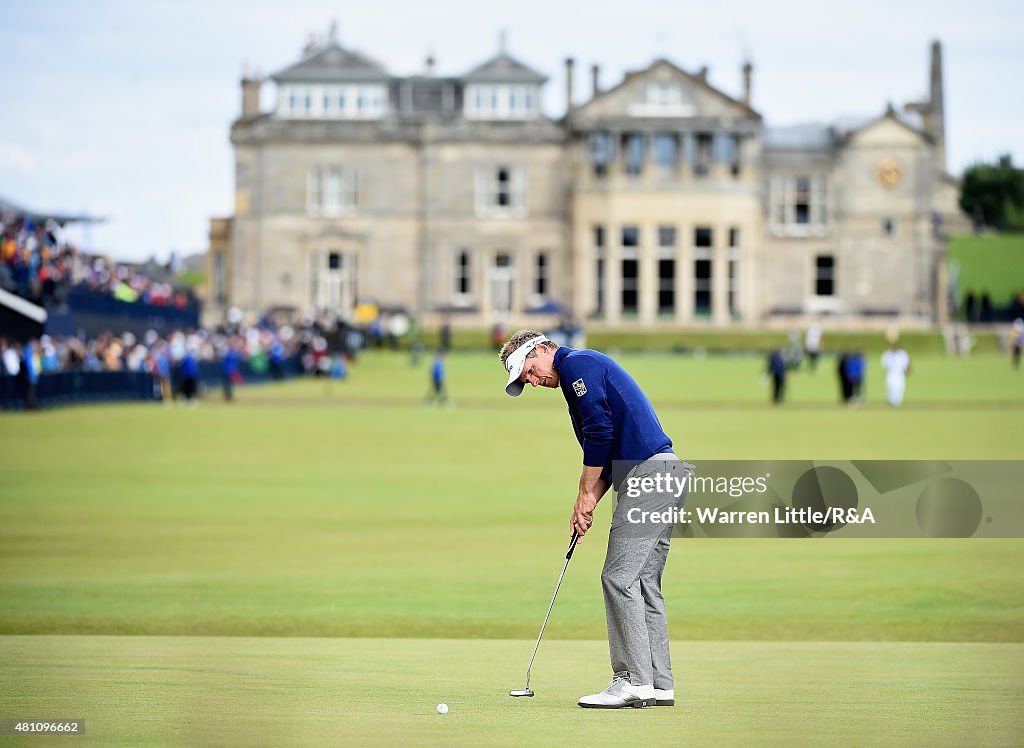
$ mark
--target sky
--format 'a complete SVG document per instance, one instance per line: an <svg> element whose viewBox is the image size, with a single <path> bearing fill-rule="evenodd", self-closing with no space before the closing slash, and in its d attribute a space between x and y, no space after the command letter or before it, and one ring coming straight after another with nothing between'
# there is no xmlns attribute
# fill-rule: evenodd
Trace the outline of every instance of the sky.
<svg viewBox="0 0 1024 748"><path fill-rule="evenodd" d="M0 122L0 196L32 210L89 214L106 220L74 231L81 246L128 261L205 251L210 217L230 216L233 208L233 154L229 139L230 123L240 115L242 70L268 75L298 61L309 34L324 37L335 20L341 45L369 54L397 76L422 72L427 54L435 55L438 75L460 75L495 54L503 30L511 54L550 77L544 93L545 113L558 118L565 110L564 58L576 58L576 103L590 92L590 65L599 64L604 88L617 84L626 71L645 68L655 57L665 57L692 73L707 64L710 83L734 97L741 94L741 66L746 55L754 63L753 104L769 126L881 115L890 100L897 106L927 95L930 41L940 38L944 47L948 166L956 175L972 162L1010 152L1018 165L1024 158L1024 3L995 0L943 3L932 0L773 0L720 0L714 4L660 0L521 0L502 4L467 0L375 0L368 2L305 0L95 0L91 2L6 0L0 4L0 74L6 85ZM273 84L263 86L263 108L273 106Z"/></svg>

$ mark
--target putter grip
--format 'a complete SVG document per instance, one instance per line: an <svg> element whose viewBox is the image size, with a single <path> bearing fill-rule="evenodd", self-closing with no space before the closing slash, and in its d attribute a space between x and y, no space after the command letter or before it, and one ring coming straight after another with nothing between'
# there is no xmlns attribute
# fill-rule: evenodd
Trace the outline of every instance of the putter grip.
<svg viewBox="0 0 1024 748"><path fill-rule="evenodd" d="M566 560L571 559L573 553L579 539L579 535L578 531L574 531L571 540L566 556Z"/></svg>

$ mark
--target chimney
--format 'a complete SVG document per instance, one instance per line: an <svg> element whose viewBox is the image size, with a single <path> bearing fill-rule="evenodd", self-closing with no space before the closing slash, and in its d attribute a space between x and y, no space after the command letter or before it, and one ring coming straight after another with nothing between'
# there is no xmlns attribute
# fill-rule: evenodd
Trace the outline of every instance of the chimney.
<svg viewBox="0 0 1024 748"><path fill-rule="evenodd" d="M709 71L706 65L700 68L698 72L696 77L703 82L707 83L707 76Z"/></svg>
<svg viewBox="0 0 1024 748"><path fill-rule="evenodd" d="M929 98L930 117L927 123L928 129L935 139L938 158L938 167L943 173L946 168L946 156L945 131L942 50L940 40L934 40L931 46Z"/></svg>
<svg viewBox="0 0 1024 748"><path fill-rule="evenodd" d="M425 76L430 77L434 76L436 60L432 52L428 54L425 63Z"/></svg>
<svg viewBox="0 0 1024 748"><path fill-rule="evenodd" d="M242 93L242 118L249 118L260 115L260 96L261 82L258 77L250 77L246 71L241 81Z"/></svg>
<svg viewBox="0 0 1024 748"><path fill-rule="evenodd" d="M749 60L744 63L742 70L743 74L743 103L750 108L752 99L752 75L753 67Z"/></svg>
<svg viewBox="0 0 1024 748"><path fill-rule="evenodd" d="M599 65L595 64L591 66L592 82L592 96L597 97L600 93L600 69Z"/></svg>
<svg viewBox="0 0 1024 748"><path fill-rule="evenodd" d="M566 79L566 94L567 98L566 109L567 113L571 111L574 105L573 101L574 97L573 90L574 66L574 60L571 56L565 59Z"/></svg>
<svg viewBox="0 0 1024 748"><path fill-rule="evenodd" d="M929 94L926 100L905 103L904 109L919 114L924 129L934 140L936 159L936 168L940 174L945 173L946 163L944 102L941 41L934 40L930 49Z"/></svg>

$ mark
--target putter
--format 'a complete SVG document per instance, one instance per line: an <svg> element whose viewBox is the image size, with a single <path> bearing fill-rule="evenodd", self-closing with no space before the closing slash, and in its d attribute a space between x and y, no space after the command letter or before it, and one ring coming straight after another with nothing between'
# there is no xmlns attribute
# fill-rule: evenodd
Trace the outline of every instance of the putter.
<svg viewBox="0 0 1024 748"><path fill-rule="evenodd" d="M526 674L526 683L524 689L514 689L509 691L509 695L513 697L533 697L536 693L529 688L530 678L530 672L537 652L556 597L569 562L579 539L578 531L574 531L571 540L560 575L557 582L536 642L528 667Z"/></svg>

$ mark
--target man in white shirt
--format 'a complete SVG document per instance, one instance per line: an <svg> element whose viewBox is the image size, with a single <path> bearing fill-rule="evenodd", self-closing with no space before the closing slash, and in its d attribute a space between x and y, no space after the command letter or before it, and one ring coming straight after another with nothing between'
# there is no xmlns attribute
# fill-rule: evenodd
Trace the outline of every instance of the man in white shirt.
<svg viewBox="0 0 1024 748"><path fill-rule="evenodd" d="M905 389L906 377L910 369L910 358L906 351L899 347L898 342L894 337L890 344L890 349L881 356L881 363L886 372L886 384L887 400L890 405L896 407L902 403Z"/></svg>
<svg viewBox="0 0 1024 748"><path fill-rule="evenodd" d="M815 321L808 329L805 336L805 349L809 362L810 369L813 371L816 369L817 361L819 357L821 348L822 330L819 324Z"/></svg>
<svg viewBox="0 0 1024 748"><path fill-rule="evenodd" d="M2 348L2 356L4 369L3 372L9 376L17 376L20 371L20 356L15 343L9 343L5 340L0 342L0 348Z"/></svg>

